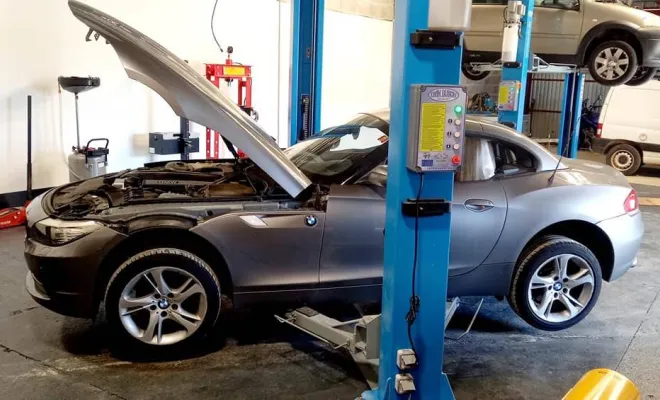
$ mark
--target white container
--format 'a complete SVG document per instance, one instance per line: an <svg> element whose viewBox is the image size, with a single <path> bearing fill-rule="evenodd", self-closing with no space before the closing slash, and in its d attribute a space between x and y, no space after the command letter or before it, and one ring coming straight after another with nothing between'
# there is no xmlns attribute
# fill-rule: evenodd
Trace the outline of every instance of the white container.
<svg viewBox="0 0 660 400"><path fill-rule="evenodd" d="M472 0L429 0L429 8L428 29L434 31L445 31L456 32L469 30L470 26Z"/></svg>
<svg viewBox="0 0 660 400"><path fill-rule="evenodd" d="M105 156L99 156L85 157L85 155L77 152L75 152L69 155L68 160L70 182L74 182L102 175L106 174L106 161Z"/></svg>
<svg viewBox="0 0 660 400"><path fill-rule="evenodd" d="M519 39L519 24L507 24L504 28L503 34L502 55L502 59L501 57L503 63L512 62L516 62L517 51Z"/></svg>

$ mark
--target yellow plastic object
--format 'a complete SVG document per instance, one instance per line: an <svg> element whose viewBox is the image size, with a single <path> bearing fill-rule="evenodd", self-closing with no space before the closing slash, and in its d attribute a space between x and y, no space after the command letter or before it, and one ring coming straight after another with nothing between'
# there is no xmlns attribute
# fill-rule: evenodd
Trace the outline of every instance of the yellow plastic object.
<svg viewBox="0 0 660 400"><path fill-rule="evenodd" d="M586 373L566 395L562 400L640 400L640 394L636 386L631 381L621 374L615 371L607 369L595 369Z"/></svg>

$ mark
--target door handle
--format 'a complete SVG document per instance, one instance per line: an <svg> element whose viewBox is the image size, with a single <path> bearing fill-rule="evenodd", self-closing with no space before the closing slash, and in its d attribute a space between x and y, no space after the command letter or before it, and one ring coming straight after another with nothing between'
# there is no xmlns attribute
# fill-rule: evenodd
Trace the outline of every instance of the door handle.
<svg viewBox="0 0 660 400"><path fill-rule="evenodd" d="M475 212L483 212L488 210L494 207L493 201L482 199L469 199L465 201L464 206L469 210Z"/></svg>

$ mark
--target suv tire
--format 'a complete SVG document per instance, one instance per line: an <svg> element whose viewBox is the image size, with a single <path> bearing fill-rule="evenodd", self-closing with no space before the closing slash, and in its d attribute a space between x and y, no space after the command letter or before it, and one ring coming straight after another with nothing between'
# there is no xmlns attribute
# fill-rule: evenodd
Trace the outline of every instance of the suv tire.
<svg viewBox="0 0 660 400"><path fill-rule="evenodd" d="M610 40L602 43L594 48L588 56L587 66L593 79L605 86L617 86L627 83L635 74L638 68L637 54L631 45L621 40Z"/></svg>
<svg viewBox="0 0 660 400"><path fill-rule="evenodd" d="M469 63L462 63L461 68L462 72L467 79L474 81L479 81L484 79L491 74L489 71L479 72L475 71L471 66Z"/></svg>
<svg viewBox="0 0 660 400"><path fill-rule="evenodd" d="M628 86L640 86L652 80L655 76L658 70L657 68L643 67L638 67L637 70L633 76L626 84Z"/></svg>

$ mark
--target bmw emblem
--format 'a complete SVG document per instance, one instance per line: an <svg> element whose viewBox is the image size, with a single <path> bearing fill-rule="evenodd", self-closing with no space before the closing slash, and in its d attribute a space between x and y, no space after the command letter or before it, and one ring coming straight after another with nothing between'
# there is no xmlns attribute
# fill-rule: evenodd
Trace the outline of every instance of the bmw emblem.
<svg viewBox="0 0 660 400"><path fill-rule="evenodd" d="M309 215L305 217L305 224L308 226L315 226L317 223L317 218L313 215Z"/></svg>

